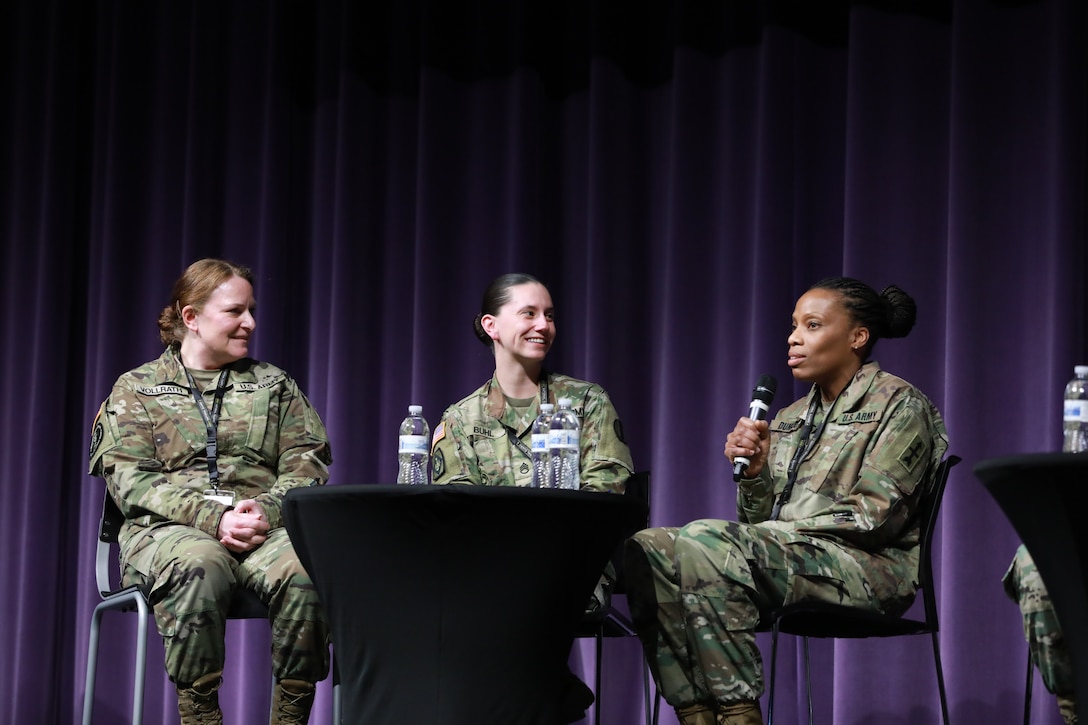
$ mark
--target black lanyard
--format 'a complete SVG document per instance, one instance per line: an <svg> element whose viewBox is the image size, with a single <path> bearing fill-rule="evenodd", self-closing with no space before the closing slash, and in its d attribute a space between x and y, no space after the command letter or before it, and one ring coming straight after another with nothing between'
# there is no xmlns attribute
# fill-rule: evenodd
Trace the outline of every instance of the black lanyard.
<svg viewBox="0 0 1088 725"><path fill-rule="evenodd" d="M224 368L217 379L212 409L209 411L195 380L188 369L184 367L194 399L202 418L205 422L207 439L206 450L209 478L212 490L218 492L219 473L217 466L217 427L220 416L223 398L227 388L227 380L229 376L229 368Z"/></svg>
<svg viewBox="0 0 1088 725"><path fill-rule="evenodd" d="M771 511L770 520L777 520L782 508L789 500L797 478L799 466L802 460L808 456L816 445L833 413L836 404L847 387L844 387L829 408L814 436L810 437L816 411L820 401L820 390L814 387L812 400L808 408L805 419L800 432L800 439L798 445L787 469L787 482L774 504Z"/></svg>
<svg viewBox="0 0 1088 725"><path fill-rule="evenodd" d="M532 454L530 449L520 438L516 430L503 422L502 426L506 429L508 437L519 450L530 460L532 460ZM548 397L549 391L546 371L541 370L541 377L539 385L540 391L540 400L541 404L549 402Z"/></svg>

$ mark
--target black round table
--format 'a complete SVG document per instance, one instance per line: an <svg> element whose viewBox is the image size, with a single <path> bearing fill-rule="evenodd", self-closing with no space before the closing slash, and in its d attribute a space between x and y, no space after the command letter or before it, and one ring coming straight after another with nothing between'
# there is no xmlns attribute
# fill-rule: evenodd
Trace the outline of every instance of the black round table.
<svg viewBox="0 0 1088 725"><path fill-rule="evenodd" d="M608 493L456 485L430 486L334 485L290 491L284 502L284 519L296 550L315 584L329 620L342 691L343 722L371 725L417 723L432 725L549 725L560 722L559 708L573 635L604 566L623 540L646 524L646 506L633 498Z"/></svg>
<svg viewBox="0 0 1088 725"><path fill-rule="evenodd" d="M1076 685L1076 704L1079 720L1088 722L1088 537L1084 536L1085 520L1088 515L1088 453L1036 453L989 459L976 464L974 472L1001 508L1031 555L1045 584L1061 626L1073 663Z"/></svg>

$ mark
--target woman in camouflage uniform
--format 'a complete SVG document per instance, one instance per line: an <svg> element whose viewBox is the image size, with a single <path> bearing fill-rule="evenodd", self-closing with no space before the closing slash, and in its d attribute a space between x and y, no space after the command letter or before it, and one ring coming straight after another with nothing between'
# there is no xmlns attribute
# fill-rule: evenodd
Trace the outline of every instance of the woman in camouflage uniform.
<svg viewBox="0 0 1088 725"><path fill-rule="evenodd" d="M580 422L580 489L622 493L634 467L617 413L605 391L599 385L546 371L542 365L556 334L552 300L546 287L530 275L514 273L497 277L486 290L473 327L478 338L493 351L497 368L489 381L465 398L447 408L432 437L432 467L434 484L529 486L533 476L529 449L532 425L539 414L541 401L555 403L561 398L569 398ZM593 693L571 674L563 706L571 722L582 719L582 713L593 701ZM589 609L601 610L609 600L615 574L610 562L589 603Z"/></svg>
<svg viewBox="0 0 1088 725"><path fill-rule="evenodd" d="M818 282L797 301L788 342L788 364L796 380L813 383L810 394L781 410L771 422L741 418L726 439L725 456L751 459L738 488L738 521L700 520L681 527L643 530L626 543L628 602L659 688L684 725L749 725L763 722L758 701L763 692L762 665L754 634L761 615L782 605L803 600L831 601L884 612L905 612L917 589L919 530L912 517L922 485L932 477L947 448L947 434L939 412L921 392L868 359L878 338L906 336L915 322L915 301L895 286L879 294L858 280L834 278Z"/></svg>
<svg viewBox="0 0 1088 725"><path fill-rule="evenodd" d="M581 489L621 492L634 467L618 416L606 392L599 385L543 370L543 363L556 335L552 300L546 287L529 274L506 274L493 281L485 292L481 312L473 321L477 337L494 352L496 367L492 379L471 394L446 410L432 437L433 482L527 486L532 482L532 468L528 450L532 425L539 413L541 401L555 403L561 398L569 398L581 424L580 451Z"/></svg>
<svg viewBox="0 0 1088 725"><path fill-rule="evenodd" d="M167 348L159 358L120 376L94 421L89 472L102 477L126 518L120 536L123 583L139 585L148 597L165 645L165 667L177 690L182 723L222 723L218 696L225 655L225 617L235 588L252 589L268 607L272 630L272 663L275 685L272 723L307 722L316 685L329 670L328 628L313 585L300 563L283 526L280 503L289 489L325 483L331 458L327 434L319 416L291 377L277 367L247 358L249 340L255 328L252 277L249 270L224 261L205 259L192 264L175 284L172 299L159 318L160 335Z"/></svg>

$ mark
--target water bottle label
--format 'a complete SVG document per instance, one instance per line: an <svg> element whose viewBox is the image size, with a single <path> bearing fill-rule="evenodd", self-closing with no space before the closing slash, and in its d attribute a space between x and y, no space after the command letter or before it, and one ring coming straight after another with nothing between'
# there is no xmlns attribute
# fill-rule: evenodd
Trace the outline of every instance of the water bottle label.
<svg viewBox="0 0 1088 725"><path fill-rule="evenodd" d="M1077 422L1088 423L1088 400L1073 399L1073 400L1068 399L1064 401L1064 415L1063 417L1065 422Z"/></svg>
<svg viewBox="0 0 1088 725"><path fill-rule="evenodd" d="M403 435L399 437L399 453L421 454L425 454L429 453L428 446L428 440L426 436L418 435Z"/></svg>
<svg viewBox="0 0 1088 725"><path fill-rule="evenodd" d="M533 434L531 437L531 450L535 452L543 452L547 450L548 436L547 434Z"/></svg>
<svg viewBox="0 0 1088 725"><path fill-rule="evenodd" d="M573 430L558 429L550 431L547 437L547 447L551 449L573 449L577 450L579 447L579 433Z"/></svg>

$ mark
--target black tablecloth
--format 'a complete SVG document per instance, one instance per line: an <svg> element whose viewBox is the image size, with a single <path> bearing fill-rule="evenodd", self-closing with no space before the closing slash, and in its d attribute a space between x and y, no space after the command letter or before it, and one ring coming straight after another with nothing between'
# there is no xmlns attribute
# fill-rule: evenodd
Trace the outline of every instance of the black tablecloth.
<svg viewBox="0 0 1088 725"><path fill-rule="evenodd" d="M973 470L1004 512L1030 553L1046 586L1060 622L1073 662L1076 685L1078 718L1082 722L1088 722L1088 537L1084 533L1088 520L1088 454L1038 453L991 459L978 463Z"/></svg>
<svg viewBox="0 0 1088 725"><path fill-rule="evenodd" d="M291 490L284 502L284 518L294 546L315 583L329 619L341 682L344 723L415 725L540 725L560 722L559 707L573 634L601 571L619 543L645 524L645 506L632 498L603 493L474 486L339 486Z"/></svg>

